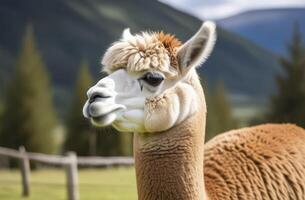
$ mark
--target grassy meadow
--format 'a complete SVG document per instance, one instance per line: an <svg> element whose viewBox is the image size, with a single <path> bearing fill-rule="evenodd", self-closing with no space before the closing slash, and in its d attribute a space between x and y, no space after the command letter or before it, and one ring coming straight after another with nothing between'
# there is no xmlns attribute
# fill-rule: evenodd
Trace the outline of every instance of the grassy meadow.
<svg viewBox="0 0 305 200"><path fill-rule="evenodd" d="M79 170L79 185L80 199L83 200L132 200L137 199L135 175L134 168L129 167L127 168L92 169L83 169ZM48 169L33 171L31 173L31 192L30 197L26 200L66 200L66 192L65 175L64 170L59 168L60 169ZM17 170L0 170L0 199L11 200L17 200L21 199L21 185L20 172Z"/></svg>

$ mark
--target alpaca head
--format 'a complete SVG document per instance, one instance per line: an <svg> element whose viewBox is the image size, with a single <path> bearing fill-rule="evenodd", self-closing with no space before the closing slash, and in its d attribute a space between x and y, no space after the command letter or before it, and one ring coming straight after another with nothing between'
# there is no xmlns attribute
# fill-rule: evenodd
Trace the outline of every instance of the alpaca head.
<svg viewBox="0 0 305 200"><path fill-rule="evenodd" d="M88 90L87 94L88 99L84 106L83 111L84 116L91 119L92 123L97 126L106 126L111 124L113 127L122 132L158 132L166 130L174 126L196 112L199 104L197 94L192 83L193 77L197 78L195 68L206 60L213 48L216 36L215 31L215 25L211 22L205 22L198 31L192 38L182 45L179 40L172 35L162 33L150 33L144 32L133 36L128 29L124 30L122 37L119 41L114 43L106 52L102 60L103 70L109 74Z"/></svg>

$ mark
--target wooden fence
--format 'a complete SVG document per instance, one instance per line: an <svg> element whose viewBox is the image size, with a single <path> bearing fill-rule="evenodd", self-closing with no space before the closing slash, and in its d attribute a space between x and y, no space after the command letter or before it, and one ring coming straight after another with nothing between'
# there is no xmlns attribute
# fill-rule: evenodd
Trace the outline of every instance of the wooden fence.
<svg viewBox="0 0 305 200"><path fill-rule="evenodd" d="M67 192L68 200L79 200L78 183L78 166L92 166L96 167L113 166L129 166L134 164L134 161L132 157L77 157L75 152L68 152L65 156L53 155L49 155L38 153L26 152L25 147L20 147L19 151L3 147L0 147L0 156L4 156L19 159L20 163L20 167L22 180L22 196L27 198L30 194L30 160L47 164L54 165L59 165L64 167L66 172L67 188Z"/></svg>

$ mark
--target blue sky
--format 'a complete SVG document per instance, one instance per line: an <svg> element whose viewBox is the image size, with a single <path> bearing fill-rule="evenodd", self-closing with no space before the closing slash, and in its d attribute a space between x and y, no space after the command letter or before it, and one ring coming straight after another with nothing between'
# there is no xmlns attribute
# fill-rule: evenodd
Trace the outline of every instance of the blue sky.
<svg viewBox="0 0 305 200"><path fill-rule="evenodd" d="M254 9L275 8L301 7L305 7L305 0L159 0L165 3L172 5L172 6L185 11L198 17L202 19L218 19L223 18L239 13L243 11Z"/></svg>

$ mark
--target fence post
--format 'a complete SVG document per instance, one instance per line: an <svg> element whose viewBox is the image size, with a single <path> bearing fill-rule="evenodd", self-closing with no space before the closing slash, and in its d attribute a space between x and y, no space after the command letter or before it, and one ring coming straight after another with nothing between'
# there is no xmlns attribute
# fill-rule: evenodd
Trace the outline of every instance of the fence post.
<svg viewBox="0 0 305 200"><path fill-rule="evenodd" d="M18 148L21 156L20 164L22 180L22 196L24 197L28 197L30 194L30 165L28 156L24 147L22 146Z"/></svg>
<svg viewBox="0 0 305 200"><path fill-rule="evenodd" d="M68 152L67 155L68 162L66 165L67 184L68 196L68 200L79 200L78 184L78 180L77 163L77 158L75 152Z"/></svg>

